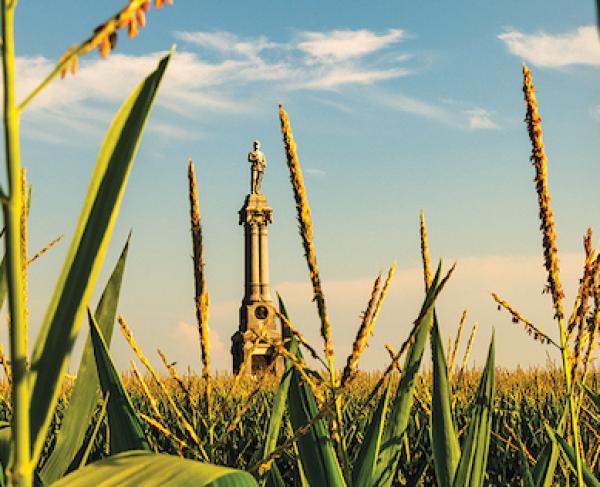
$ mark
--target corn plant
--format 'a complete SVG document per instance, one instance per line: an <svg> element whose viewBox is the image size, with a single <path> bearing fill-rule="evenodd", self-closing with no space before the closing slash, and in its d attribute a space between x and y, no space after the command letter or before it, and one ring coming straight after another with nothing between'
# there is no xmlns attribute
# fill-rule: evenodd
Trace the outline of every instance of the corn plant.
<svg viewBox="0 0 600 487"><path fill-rule="evenodd" d="M74 393L54 449L41 470L37 468L59 400L60 391L69 357L101 268L142 132L172 53L161 59L156 69L138 85L121 107L111 124L102 145L69 250L39 333L35 341L31 361L27 356L26 291L25 261L22 249L25 235L21 224L25 206L23 195L19 154L19 117L21 112L58 74L75 73L78 57L97 47L104 58L113 49L118 28L127 28L130 36L134 37L150 6L149 0L130 0L128 5L94 31L93 35L77 47L68 50L48 77L18 107L15 98L14 14L17 0L2 0L2 49L4 92L4 135L8 190L0 189L5 221L5 263L8 303L11 320L10 337L12 424L2 428L2 469L9 485L25 487L58 481L56 485L87 485L101 481L107 485L139 485L139 475L143 475L146 485L162 485L166 477L175 485L219 485L223 482L232 482L236 485L255 485L254 479L247 473L151 453L128 397L110 360L104 335L110 340L127 251L127 244L109 281L95 315L88 312L91 328ZM99 400L96 390L98 380L102 387L106 413L113 433L110 452L116 455L84 467L85 461L76 462L75 454L83 447L89 453L81 433L87 426L91 411ZM157 7L169 2L154 0ZM157 471L153 478L147 478L150 471ZM97 373L92 361L92 347Z"/></svg>

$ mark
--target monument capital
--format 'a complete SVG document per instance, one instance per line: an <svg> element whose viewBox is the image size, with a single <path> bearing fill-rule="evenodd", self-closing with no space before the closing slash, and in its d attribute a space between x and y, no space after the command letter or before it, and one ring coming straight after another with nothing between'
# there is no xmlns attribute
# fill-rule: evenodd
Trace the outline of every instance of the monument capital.
<svg viewBox="0 0 600 487"><path fill-rule="evenodd" d="M245 202L239 213L239 225L247 224L249 225L258 224L265 224L272 223L272 219L273 209L268 204L266 196L259 194L252 194L247 195Z"/></svg>

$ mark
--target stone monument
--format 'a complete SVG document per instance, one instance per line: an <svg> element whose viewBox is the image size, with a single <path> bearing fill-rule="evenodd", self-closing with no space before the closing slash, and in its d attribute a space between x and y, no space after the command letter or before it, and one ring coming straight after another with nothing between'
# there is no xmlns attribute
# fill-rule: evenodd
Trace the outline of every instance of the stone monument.
<svg viewBox="0 0 600 487"><path fill-rule="evenodd" d="M250 365L245 372L249 374L256 374L268 368L275 359L270 344L263 341L252 351L256 333L265 332L269 340L280 341L282 336L277 329L275 317L272 308L273 304L269 284L268 244L267 225L272 222L272 209L268 204L266 197L261 192L261 186L266 163L266 159L260 148L260 141L254 141L254 150L248 154L248 160L251 164L250 193L246 197L244 204L239 213L239 224L244 226L245 244L245 278L244 295L239 314L239 329L232 337L233 370L235 374L239 373L242 364L250 353ZM281 359L277 359L275 373L282 367Z"/></svg>

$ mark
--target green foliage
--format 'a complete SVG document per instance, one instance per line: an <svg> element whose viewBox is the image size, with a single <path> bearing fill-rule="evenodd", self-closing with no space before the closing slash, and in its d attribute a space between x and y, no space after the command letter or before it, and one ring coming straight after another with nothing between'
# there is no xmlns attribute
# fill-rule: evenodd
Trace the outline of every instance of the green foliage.
<svg viewBox="0 0 600 487"><path fill-rule="evenodd" d="M492 428L493 402L495 381L494 358L495 354L494 343L494 336L492 336L485 368L483 372L473 406L467 433L461 449L461 456L454 480L454 487L479 487L483 485L485 476L488 457L490 438Z"/></svg>
<svg viewBox="0 0 600 487"><path fill-rule="evenodd" d="M574 450L568 442L559 434L550 427L546 426L548 434L550 437L553 443L557 444L563 452L569 466L574 473L577 473L576 464L576 455ZM589 470L585 464L582 465L583 473L583 479L587 487L600 487L600 483L593 473Z"/></svg>
<svg viewBox="0 0 600 487"><path fill-rule="evenodd" d="M286 409L289 389L291 382L293 370L293 366L288 358L285 358L284 367L284 371L278 388L273 400L271 411L269 417L269 423L263 451L263 458L266 458L276 447L278 439L280 435L281 427ZM280 483L281 475L275 463L273 464L267 475L266 484L272 487L283 485ZM282 299L278 295L280 313L288 320L288 314ZM283 338L292 338L291 331L282 323ZM297 343L290 341L286 346L287 350L293 353L297 350Z"/></svg>
<svg viewBox="0 0 600 487"><path fill-rule="evenodd" d="M120 205L125 186L149 111L170 58L170 53L160 61L158 68L141 83L128 98L115 117L102 145L76 230L59 279L33 350L30 377L32 389L30 414L31 422L31 442L34 459L39 457L60 391L60 384L82 319L104 257Z"/></svg>
<svg viewBox="0 0 600 487"><path fill-rule="evenodd" d="M253 477L248 473L228 468L197 462L168 455L156 454L140 451L131 451L111 456L87 466L68 475L54 484L54 487L86 487L100 484L104 487L137 487L141 485L148 487L161 487L167 485L175 487L252 487L258 485Z"/></svg>
<svg viewBox="0 0 600 487"><path fill-rule="evenodd" d="M431 335L431 343L433 367L431 434L434 464L438 487L449 487L453 485L455 475L461 455L458 439L456 434L452 412L450 387L448 379L447 365L440 336L438 323L435 317Z"/></svg>
<svg viewBox="0 0 600 487"><path fill-rule="evenodd" d="M143 428L140 424L129 397L122 384L116 369L109 354L107 346L96 321L91 312L88 309L88 317L90 325L90 334L97 366L99 380L104 396L109 398L107 407L110 432L110 448L111 454L132 450L150 450Z"/></svg>
<svg viewBox="0 0 600 487"><path fill-rule="evenodd" d="M383 436L383 441L378 461L375 477L375 484L389 487L395 478L402 451L402 441L408 425L414 396L415 385L427 339L433 322L435 298L441 289L440 277L441 273L441 263L439 263L433 283L429 288L420 312L419 316L415 322L414 339L408 350L399 384L394 399L390 408L390 415L384 429Z"/></svg>
<svg viewBox="0 0 600 487"><path fill-rule="evenodd" d="M392 381L388 379L386 387L379 400L377 408L373 412L366 428L364 441L360 448L357 460L352 473L353 485L356 487L373 485L377 462L381 448L381 442L384 429L385 420L387 416Z"/></svg>
<svg viewBox="0 0 600 487"><path fill-rule="evenodd" d="M86 428L81 426L87 424L100 398L98 391L99 383L91 336L87 336L74 387L68 404L63 416L62 422L53 451L41 470L41 474L45 483L49 484L64 475L81 448L85 436ZM101 334L104 338L108 347L111 341L119 296L129 245L129 237L126 243L102 295L96 310L95 316Z"/></svg>
<svg viewBox="0 0 600 487"><path fill-rule="evenodd" d="M310 485L317 485L325 487L337 487L346 485L340 466L333 447L332 441L325 423L322 419L316 422L308 434L301 437L298 442L298 447L303 469ZM318 412L317 404L313 393L310 387L303 379L295 367L291 375L291 381L288 394L287 407L291 423L295 432L306 425L317 416ZM289 351L301 360L302 355L296 340L292 337L292 344Z"/></svg>

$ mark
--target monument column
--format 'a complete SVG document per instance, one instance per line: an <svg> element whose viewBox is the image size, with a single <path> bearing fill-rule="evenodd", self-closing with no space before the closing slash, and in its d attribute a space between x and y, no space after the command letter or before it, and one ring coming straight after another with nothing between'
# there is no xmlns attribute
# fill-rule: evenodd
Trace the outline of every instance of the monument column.
<svg viewBox="0 0 600 487"><path fill-rule="evenodd" d="M260 272L260 255L259 232L259 225L255 218L250 224L246 224L245 231L250 231L251 238L250 253L250 259L251 263L250 268L250 294L248 297L248 302L255 302L259 300L261 296L261 280L262 276Z"/></svg>
<svg viewBox="0 0 600 487"><path fill-rule="evenodd" d="M248 160L251 164L251 192L247 195L243 206L239 212L239 223L244 226L245 244L245 276L244 295L240 308L239 329L232 337L233 372L237 374L244 362L248 361L248 367L244 370L249 374L255 374L265 370L271 366L275 356L272 349L272 342L281 342L281 334L277 331L269 285L268 244L267 226L272 220L272 210L269 206L266 197L260 191L266 160L260 148L260 143L255 141L253 151L248 154ZM281 373L283 366L281 358L276 358L275 370ZM265 337L254 347L257 335Z"/></svg>
<svg viewBox="0 0 600 487"><path fill-rule="evenodd" d="M268 250L267 227L266 223L263 223L260 227L260 284L261 282L260 290L261 299L271 301L269 282L269 273Z"/></svg>

